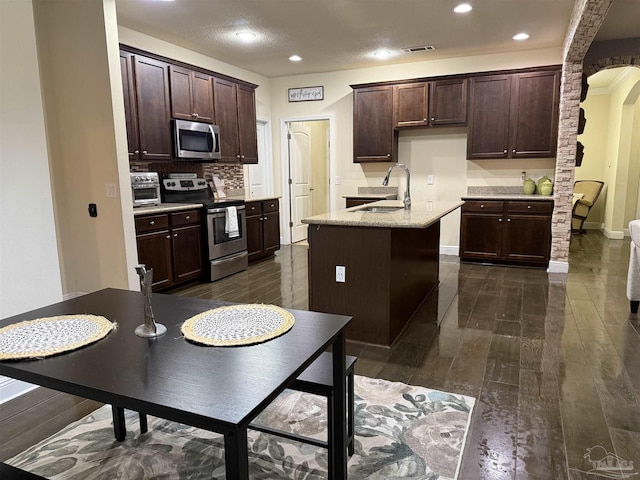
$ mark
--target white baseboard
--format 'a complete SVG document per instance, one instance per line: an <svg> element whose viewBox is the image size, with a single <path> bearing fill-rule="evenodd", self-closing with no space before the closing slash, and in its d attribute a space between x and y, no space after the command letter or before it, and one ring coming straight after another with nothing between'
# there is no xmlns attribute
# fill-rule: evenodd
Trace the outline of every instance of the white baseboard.
<svg viewBox="0 0 640 480"><path fill-rule="evenodd" d="M446 255L459 256L459 246L456 246L440 245L439 252L442 255Z"/></svg>
<svg viewBox="0 0 640 480"><path fill-rule="evenodd" d="M604 235L608 238L611 239L617 239L621 240L624 239L624 231L616 231L610 230L605 227L603 230Z"/></svg>
<svg viewBox="0 0 640 480"><path fill-rule="evenodd" d="M0 404L4 403L17 397L33 389L37 388L37 385L34 385L13 379L5 377L0 377Z"/></svg>
<svg viewBox="0 0 640 480"><path fill-rule="evenodd" d="M568 273L569 269L569 264L568 262L560 261L550 261L549 264L547 271L549 273Z"/></svg>

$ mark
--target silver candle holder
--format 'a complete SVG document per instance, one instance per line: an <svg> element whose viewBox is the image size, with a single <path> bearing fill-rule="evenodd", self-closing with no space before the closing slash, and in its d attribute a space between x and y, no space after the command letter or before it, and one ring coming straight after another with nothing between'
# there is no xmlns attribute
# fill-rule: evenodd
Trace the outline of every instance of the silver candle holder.
<svg viewBox="0 0 640 480"><path fill-rule="evenodd" d="M135 330L135 334L141 337L150 338L156 337L165 334L168 329L163 325L155 322L154 315L152 309L151 303L153 276L153 269L146 270L145 265L143 264L139 264L135 268L140 280L141 291L144 297L144 303L145 323L138 326Z"/></svg>

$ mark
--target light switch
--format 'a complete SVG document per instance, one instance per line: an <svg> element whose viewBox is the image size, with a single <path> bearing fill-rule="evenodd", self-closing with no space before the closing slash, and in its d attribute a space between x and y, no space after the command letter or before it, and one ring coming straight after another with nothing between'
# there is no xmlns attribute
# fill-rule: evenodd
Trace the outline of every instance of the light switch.
<svg viewBox="0 0 640 480"><path fill-rule="evenodd" d="M434 176L432 175L428 175L427 177L427 181L428 185L433 185L434 183Z"/></svg>
<svg viewBox="0 0 640 480"><path fill-rule="evenodd" d="M335 185L340 185L341 183L341 178L340 176L336 176L335 179Z"/></svg>

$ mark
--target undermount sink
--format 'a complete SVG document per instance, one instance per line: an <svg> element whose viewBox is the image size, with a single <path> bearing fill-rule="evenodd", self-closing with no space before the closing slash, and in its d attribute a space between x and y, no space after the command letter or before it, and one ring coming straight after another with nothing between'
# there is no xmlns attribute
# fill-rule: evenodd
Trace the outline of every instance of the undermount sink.
<svg viewBox="0 0 640 480"><path fill-rule="evenodd" d="M370 207L365 207L355 210L352 212L375 213L392 213L396 211L404 209L404 207L400 206L368 206Z"/></svg>

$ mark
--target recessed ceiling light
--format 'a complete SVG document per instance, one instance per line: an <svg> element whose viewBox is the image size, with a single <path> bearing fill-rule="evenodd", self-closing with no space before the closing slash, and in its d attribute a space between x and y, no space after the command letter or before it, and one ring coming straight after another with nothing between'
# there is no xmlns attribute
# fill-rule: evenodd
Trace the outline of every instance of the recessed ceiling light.
<svg viewBox="0 0 640 480"><path fill-rule="evenodd" d="M520 41L528 39L530 37L529 34L525 33L519 33L511 37L515 40Z"/></svg>
<svg viewBox="0 0 640 480"><path fill-rule="evenodd" d="M303 58L298 55L293 55L289 57L289 60L294 62L298 62L302 60L302 59Z"/></svg>
<svg viewBox="0 0 640 480"><path fill-rule="evenodd" d="M380 50L375 52L374 51L373 55L378 58L386 58L390 56L391 56L392 52L388 50Z"/></svg>
<svg viewBox="0 0 640 480"><path fill-rule="evenodd" d="M469 4L465 3L459 5L454 8L454 12L459 13L466 13L472 10L473 7Z"/></svg>
<svg viewBox="0 0 640 480"><path fill-rule="evenodd" d="M242 32L237 32L236 35L237 37L243 40L248 41L252 40L256 38L256 34L252 32L248 31L240 31Z"/></svg>

